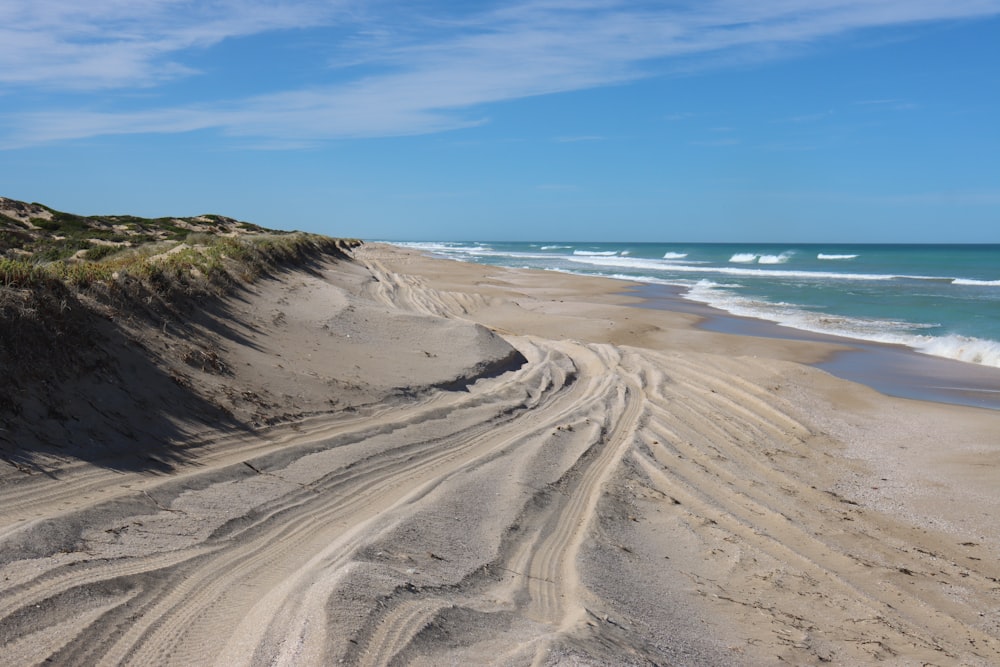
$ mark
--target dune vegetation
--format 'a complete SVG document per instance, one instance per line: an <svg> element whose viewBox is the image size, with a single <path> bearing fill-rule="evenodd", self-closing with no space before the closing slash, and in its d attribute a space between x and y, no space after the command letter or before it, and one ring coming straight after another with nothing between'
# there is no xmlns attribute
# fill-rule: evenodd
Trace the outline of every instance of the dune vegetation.
<svg viewBox="0 0 1000 667"><path fill-rule="evenodd" d="M130 283L139 283L156 293L221 291L239 281L251 282L276 267L297 264L318 253L340 254L360 241L332 238L308 233L271 230L218 215L150 219L131 216L82 216L57 211L39 204L31 204L0 198L0 285L8 288L57 289L57 284L80 288L102 286L112 292L124 291Z"/></svg>

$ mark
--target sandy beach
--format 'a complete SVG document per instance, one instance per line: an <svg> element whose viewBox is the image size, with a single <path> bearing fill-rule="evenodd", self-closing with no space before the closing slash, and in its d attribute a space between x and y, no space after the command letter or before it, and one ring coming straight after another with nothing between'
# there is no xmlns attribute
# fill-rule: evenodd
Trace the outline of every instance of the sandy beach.
<svg viewBox="0 0 1000 667"><path fill-rule="evenodd" d="M66 386L57 419L49 406L27 406L20 424L6 426L0 476L0 661L5 665L814 665L1000 665L1000 411L887 396L814 367L845 349L834 342L756 337L699 329L700 315L643 307L624 282L437 260L387 245L364 244L352 256L265 279L175 325L153 329L123 317L93 322L94 359L115 359Z"/></svg>

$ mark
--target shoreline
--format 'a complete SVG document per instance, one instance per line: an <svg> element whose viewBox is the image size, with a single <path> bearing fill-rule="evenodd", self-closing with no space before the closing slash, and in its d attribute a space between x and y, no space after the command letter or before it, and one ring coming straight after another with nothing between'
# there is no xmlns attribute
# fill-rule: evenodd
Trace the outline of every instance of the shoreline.
<svg viewBox="0 0 1000 667"><path fill-rule="evenodd" d="M694 314L703 318L696 326L707 331L737 335L789 340L823 342L847 348L832 353L829 358L811 365L844 379L862 384L889 396L995 410L1000 410L1000 369L920 353L905 346L873 342L797 329L761 319L738 316L683 297L683 288L653 284L643 284L625 289L624 293L644 300L639 306Z"/></svg>
<svg viewBox="0 0 1000 667"><path fill-rule="evenodd" d="M842 344L718 333L699 327L700 315L644 307L615 280L447 261L379 244L365 244L344 257L277 273L167 328L124 318L103 325L132 327L93 341L110 355L131 354L101 377L82 373L70 390L85 398L65 420L6 422L0 438L17 431L21 460L0 459L0 659L5 664L360 664L630 665L1000 664L1000 540L995 472L1000 466L1000 412L894 398L813 367L845 348ZM216 363L191 364L196 341ZM118 433L120 451L97 435ZM49 447L24 449L30 437Z"/></svg>

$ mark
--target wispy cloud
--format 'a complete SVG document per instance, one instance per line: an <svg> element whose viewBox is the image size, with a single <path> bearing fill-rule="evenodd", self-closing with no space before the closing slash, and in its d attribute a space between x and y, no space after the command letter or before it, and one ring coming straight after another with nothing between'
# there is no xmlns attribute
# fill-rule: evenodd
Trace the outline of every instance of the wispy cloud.
<svg viewBox="0 0 1000 667"><path fill-rule="evenodd" d="M628 3L618 0L527 0L513 4L475 5L303 0L208 0L196 3L171 0L92 0L8 0L0 6L0 91L50 92L46 104L0 115L0 146L10 147L112 134L184 132L210 128L227 135L299 144L341 138L430 133L484 123L483 106L495 102L617 84L668 71L674 59L768 51L780 54L784 47L814 42L857 29L1000 14L996 0L785 0L763 3L746 0L710 0L685 6ZM262 78L258 93L236 99L197 98L157 105L155 96L140 111L134 98L127 107L117 105L126 95L201 74L192 55L233 40L267 33L277 44L295 40L291 30L309 31L300 48L316 48L317 63L311 84L281 90L281 82ZM100 101L87 91L101 91Z"/></svg>
<svg viewBox="0 0 1000 667"><path fill-rule="evenodd" d="M149 86L196 72L173 59L192 49L203 49L228 39L319 24L332 24L344 11L338 4L313 0L274 3L267 0L205 0L198 2L178 2L174 0L92 0L85 2L70 0L8 0L0 5L0 84L75 90L102 90L134 86Z"/></svg>

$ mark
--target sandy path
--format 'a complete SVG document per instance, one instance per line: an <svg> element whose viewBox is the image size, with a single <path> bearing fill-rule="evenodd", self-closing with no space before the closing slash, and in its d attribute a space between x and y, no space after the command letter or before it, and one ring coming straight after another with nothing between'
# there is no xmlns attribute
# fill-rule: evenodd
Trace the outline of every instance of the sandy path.
<svg viewBox="0 0 1000 667"><path fill-rule="evenodd" d="M484 323L501 330L527 361L520 368L455 391L416 392L410 399L350 412L315 414L290 427L205 440L192 464L158 475L71 464L60 469L56 480L33 477L0 487L0 660L5 664L303 665L474 664L1000 664L1000 542L989 520L960 524L948 514L915 519L878 495L879 458L858 453L930 432L918 403L885 399L794 362L817 351L706 334L701 342L678 321L636 314L588 287L570 304L575 279L548 285L521 274L435 263L373 246L358 254L368 276L355 295L374 305L326 298L316 282L300 290L363 313L387 340L394 314ZM955 444L972 470L996 453L997 414L951 407L945 414L967 422ZM450 349L427 340L415 361ZM277 332L256 341L260 350L277 341ZM343 351L334 338L319 353ZM758 357L708 351L752 350ZM668 340L675 346L622 344ZM895 467L898 481L917 471Z"/></svg>

